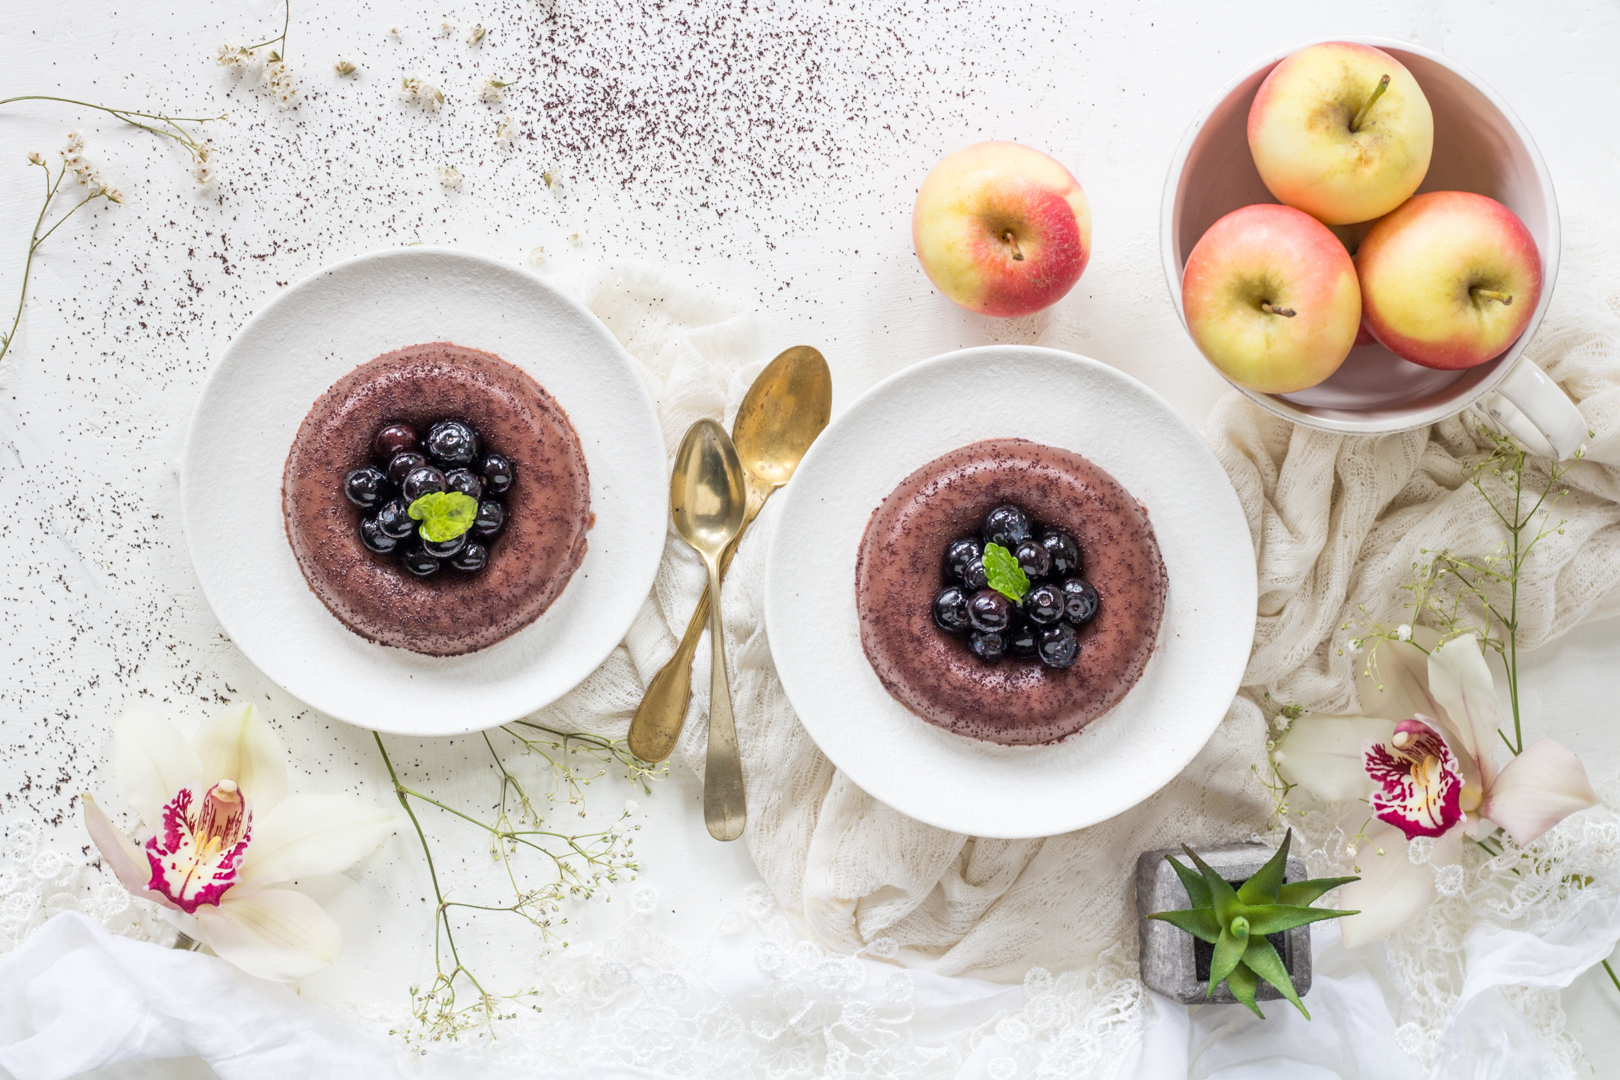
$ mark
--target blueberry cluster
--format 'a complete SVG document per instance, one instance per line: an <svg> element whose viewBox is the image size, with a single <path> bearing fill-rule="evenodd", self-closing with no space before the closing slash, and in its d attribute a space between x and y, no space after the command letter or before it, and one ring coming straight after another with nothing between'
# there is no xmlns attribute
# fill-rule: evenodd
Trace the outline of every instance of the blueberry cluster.
<svg viewBox="0 0 1620 1080"><path fill-rule="evenodd" d="M947 547L944 558L945 585L931 604L935 624L954 636L965 636L968 650L981 660L993 664L1008 655L1036 659L1050 668L1061 669L1071 666L1080 655L1078 629L1095 616L1100 598L1092 585L1081 577L1081 551L1073 534L1055 527L1042 527L1018 506L1006 504L994 508L985 518L979 536L960 537Z"/></svg>
<svg viewBox="0 0 1620 1080"><path fill-rule="evenodd" d="M381 555L396 555L408 573L425 578L439 572L443 563L468 574L481 571L488 562L490 546L507 519L502 498L515 481L512 463L499 453L484 452L481 437L471 424L457 418L434 422L423 441L409 423L388 423L377 432L372 445L373 463L350 471L343 480L343 495L364 513L359 523L360 539L369 550ZM475 520L467 531L441 543L429 540L408 509L422 496L447 491L461 492L479 503Z"/></svg>

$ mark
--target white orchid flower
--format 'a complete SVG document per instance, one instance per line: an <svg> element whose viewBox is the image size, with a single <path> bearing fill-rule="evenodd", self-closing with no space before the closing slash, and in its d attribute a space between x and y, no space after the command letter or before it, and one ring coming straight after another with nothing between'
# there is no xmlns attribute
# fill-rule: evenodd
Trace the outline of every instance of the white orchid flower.
<svg viewBox="0 0 1620 1080"><path fill-rule="evenodd" d="M250 704L225 709L206 722L189 745L168 720L151 712L127 713L114 723L112 756L120 793L153 834L140 846L115 827L88 792L83 797L87 830L111 869L130 893L161 905L172 923L226 960L256 976L290 983L331 964L343 948L339 927L319 905L302 893L268 886L291 878L339 872L375 848L394 826L394 816L349 795L288 794L282 747L275 733Z"/></svg>
<svg viewBox="0 0 1620 1080"><path fill-rule="evenodd" d="M1351 947L1381 937L1415 917L1434 899L1437 869L1460 861L1462 837L1492 826L1503 828L1520 847L1530 844L1570 814L1599 802L1578 757L1550 738L1539 739L1498 770L1493 756L1502 712L1478 639L1464 635L1441 644L1435 631L1421 626L1412 629L1411 640L1381 641L1356 681L1365 716L1306 715L1294 720L1274 756L1284 778L1327 801L1366 800L1379 823L1356 850L1362 879L1344 887L1341 905L1361 912L1340 922L1344 942ZM1408 845L1420 836L1433 839L1428 854Z"/></svg>

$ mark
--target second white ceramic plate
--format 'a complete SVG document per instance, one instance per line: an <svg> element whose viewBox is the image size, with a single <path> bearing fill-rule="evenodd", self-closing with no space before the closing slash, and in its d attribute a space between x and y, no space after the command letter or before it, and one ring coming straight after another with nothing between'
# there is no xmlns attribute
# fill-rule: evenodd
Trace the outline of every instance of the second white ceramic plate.
<svg viewBox="0 0 1620 1080"><path fill-rule="evenodd" d="M954 832L1004 839L1058 834L1101 822L1139 803L1170 781L1201 749L1229 708L1249 656L1256 614L1255 560L1243 511L1222 468L1197 432L1160 397L1128 375L1088 358L1036 347L998 346L959 351L919 363L878 384L841 414L819 438L795 474L774 526L765 590L765 613L775 666L800 720L834 764L871 795L911 817ZM1116 707L1064 742L1043 747L1005 747L956 735L921 720L886 693L860 646L854 587L857 551L872 511L909 473L954 448L994 437L1019 437L1079 452L1112 474L1147 508L1166 564L1169 586L1158 646L1136 685Z"/></svg>
<svg viewBox="0 0 1620 1080"><path fill-rule="evenodd" d="M652 585L666 536L667 462L654 406L628 355L590 312L537 276L498 260L454 249L413 247L367 254L321 270L276 297L241 329L210 376L192 416L181 469L182 517L194 564L205 595L227 634L253 663L290 693L324 713L364 727L401 734L446 735L484 729L525 715L567 693L602 662L625 634ZM445 340L494 353L530 373L565 409L580 439L589 473L593 524L584 560L556 602L535 622L495 645L464 656L439 658L376 644L348 631L309 589L291 551L282 516L281 485L285 460L302 419L324 391L358 365L404 345Z"/></svg>

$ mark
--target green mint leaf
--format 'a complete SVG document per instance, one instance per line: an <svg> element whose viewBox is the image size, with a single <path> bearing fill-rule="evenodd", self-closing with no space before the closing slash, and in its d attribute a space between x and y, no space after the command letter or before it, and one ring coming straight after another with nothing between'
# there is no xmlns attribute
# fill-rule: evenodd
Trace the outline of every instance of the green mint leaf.
<svg viewBox="0 0 1620 1080"><path fill-rule="evenodd" d="M454 539L469 530L475 522L479 502L463 492L437 492L421 496L408 507L408 517L422 522L422 535L431 542L440 543Z"/></svg>
<svg viewBox="0 0 1620 1080"><path fill-rule="evenodd" d="M1029 579L1009 550L995 543L990 543L985 546L983 557L989 587L1002 594L1015 603L1019 603L1030 587Z"/></svg>

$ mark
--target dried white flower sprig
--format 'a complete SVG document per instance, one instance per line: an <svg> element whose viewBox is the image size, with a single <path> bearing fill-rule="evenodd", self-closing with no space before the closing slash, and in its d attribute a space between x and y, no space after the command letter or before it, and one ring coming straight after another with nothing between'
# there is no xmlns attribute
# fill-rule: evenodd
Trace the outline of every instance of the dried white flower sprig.
<svg viewBox="0 0 1620 1080"><path fill-rule="evenodd" d="M499 144L506 147L511 147L514 143L517 136L517 129L516 124L512 116L508 114L498 120L496 126L496 139Z"/></svg>
<svg viewBox="0 0 1620 1080"><path fill-rule="evenodd" d="M437 85L428 80L416 75L405 75L401 81L401 93L404 100L410 104L418 105L429 111L436 111L445 101L444 95Z"/></svg>
<svg viewBox="0 0 1620 1080"><path fill-rule="evenodd" d="M496 104L502 102L504 89L512 85L514 81L502 81L493 77L488 77L481 83L479 92L481 101L488 104Z"/></svg>
<svg viewBox="0 0 1620 1080"><path fill-rule="evenodd" d="M290 24L290 0L286 0L284 7L284 26L281 35L254 45L222 44L216 52L216 62L241 76L257 68L259 61L258 50L268 48L264 69L265 87L280 106L287 108L294 104L299 93L299 87L285 59L287 35Z"/></svg>
<svg viewBox="0 0 1620 1080"><path fill-rule="evenodd" d="M481 45L485 39L487 32L481 25L475 25L470 29L467 39L467 43L469 47Z"/></svg>
<svg viewBox="0 0 1620 1080"><path fill-rule="evenodd" d="M460 188L463 180L462 174L455 166L446 164L438 167L437 171L444 188L455 190Z"/></svg>
<svg viewBox="0 0 1620 1080"><path fill-rule="evenodd" d="M340 57L334 65L334 69L340 77L347 77L356 74L360 69L354 62L346 58Z"/></svg>

